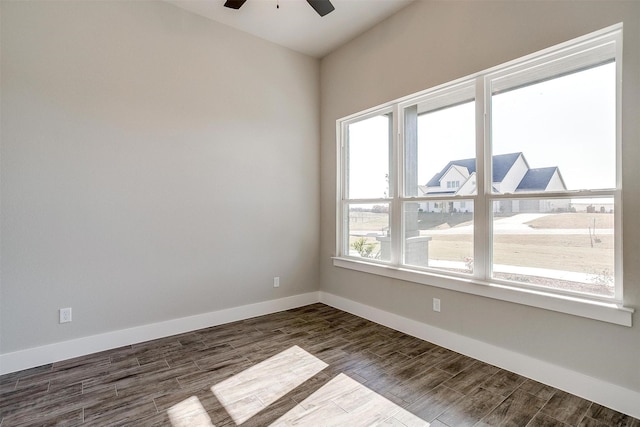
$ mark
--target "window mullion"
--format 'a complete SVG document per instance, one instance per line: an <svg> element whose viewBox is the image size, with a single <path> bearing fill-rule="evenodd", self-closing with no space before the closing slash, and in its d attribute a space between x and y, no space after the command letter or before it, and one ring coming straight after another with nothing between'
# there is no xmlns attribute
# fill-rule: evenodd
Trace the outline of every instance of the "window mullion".
<svg viewBox="0 0 640 427"><path fill-rule="evenodd" d="M337 147L337 159L336 166L340 172L340 179L337 180L337 195L336 202L338 209L336 220L336 253L340 256L348 255L348 250L345 250L345 239L347 239L348 231L344 224L347 217L346 210L346 197L347 179L346 166L347 126L344 122L339 124L336 130L339 137L339 143Z"/></svg>
<svg viewBox="0 0 640 427"><path fill-rule="evenodd" d="M620 230L622 229L622 194L620 190L615 192L614 201L615 210L614 223L614 228L615 232L614 236L615 246L615 254L621 254L622 252L623 236ZM623 281L624 279L622 274L623 270L623 256L616 256L614 260L615 275L614 284L614 295L616 300L622 302L623 300Z"/></svg>
<svg viewBox="0 0 640 427"><path fill-rule="evenodd" d="M390 177L391 195L392 199L391 204L391 252L391 263L394 265L401 265L403 257L403 244L402 244L404 232L403 219L403 214L401 198L403 194L404 182L404 175L403 135L404 130L402 109L396 104L393 111L393 123L390 136L391 148Z"/></svg>
<svg viewBox="0 0 640 427"><path fill-rule="evenodd" d="M489 102L486 98L485 82L482 77L477 77L476 82L476 185L477 193L474 200L474 277L483 280L489 279L491 262L490 256L491 250L490 213L488 196L490 189L490 176L487 172L490 167L490 160L489 140Z"/></svg>
<svg viewBox="0 0 640 427"><path fill-rule="evenodd" d="M614 253L616 254L614 267L615 271L615 283L614 292L616 301L623 301L623 257L621 254L623 253L622 212L623 207L622 198L622 92L622 71L623 47L622 32L617 32L615 36L616 46L616 52L615 57L617 65L616 72L616 177L616 190L614 198L615 213L614 220L614 233L615 244Z"/></svg>

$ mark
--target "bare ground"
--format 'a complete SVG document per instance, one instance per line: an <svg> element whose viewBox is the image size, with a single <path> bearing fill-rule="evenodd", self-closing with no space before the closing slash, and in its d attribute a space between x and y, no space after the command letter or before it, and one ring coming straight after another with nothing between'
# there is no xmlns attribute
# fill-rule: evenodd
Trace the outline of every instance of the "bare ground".
<svg viewBox="0 0 640 427"><path fill-rule="evenodd" d="M498 264L568 271L588 274L610 276L614 270L614 235L598 235L599 243L594 243L589 235L561 234L502 235L494 235L493 246L494 263ZM560 213L542 217L527 223L531 228L556 230L563 229L587 229L595 226L597 230L613 228L614 215L602 213ZM429 247L429 258L462 262L473 257L473 237L469 235L433 235ZM609 283L584 283L533 276L497 273L496 278L567 290L608 296L612 296L613 288ZM351 230L381 230L388 226L388 215L376 213L361 213L360 217L350 224ZM379 243L372 237L368 237L367 241L379 250ZM471 222L462 221L455 224L447 224L454 227L466 225Z"/></svg>
<svg viewBox="0 0 640 427"><path fill-rule="evenodd" d="M494 239L494 262L500 264L582 272L590 274L607 268L613 270L613 235L601 236L601 243L596 244L592 248L588 235L496 235ZM471 235L434 235L430 243L429 249L431 258L456 261L462 261L467 257L473 257L473 243Z"/></svg>

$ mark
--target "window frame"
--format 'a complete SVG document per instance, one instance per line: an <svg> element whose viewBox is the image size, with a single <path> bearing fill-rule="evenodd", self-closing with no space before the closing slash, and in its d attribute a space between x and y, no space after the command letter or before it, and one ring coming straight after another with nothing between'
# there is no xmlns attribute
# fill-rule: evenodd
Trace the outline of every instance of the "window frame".
<svg viewBox="0 0 640 427"><path fill-rule="evenodd" d="M391 234L394 228L391 222L397 207L393 202L396 194L395 185L395 169L394 160L398 157L393 138L390 142L389 177L389 193L386 198L348 198L348 164L346 152L348 141L348 129L349 125L380 116L391 115L391 135L395 135L397 131L397 124L395 108L391 104L370 110L337 124L337 131L339 135L339 140L337 157L340 177L337 182L338 188L337 194L338 216L336 231L337 252L344 257L353 258L349 256L348 242L349 238L347 221L349 220L348 207L353 204L366 204L389 203L389 226ZM366 261L371 263L392 265L398 262L394 257L396 250L392 247L391 254L391 259L387 261L368 257Z"/></svg>
<svg viewBox="0 0 640 427"><path fill-rule="evenodd" d="M623 306L622 264L622 179L621 162L622 24L618 24L610 27L452 82L408 96L336 121L338 178L337 183L337 213L335 266L512 302L627 326L631 326L632 310ZM611 189L501 194L492 193L491 110L492 82L523 70L536 67L551 68L559 60L563 67L574 58L581 60L580 53L604 42L615 45L614 59L616 63L616 187ZM494 201L510 199L566 199L570 198L591 197L606 197L614 199L615 277L615 294L613 298L594 296L535 286L529 286L493 278L492 265L492 206ZM404 185L404 109L425 99L448 95L468 85L475 87L476 165L476 193L472 195L442 197L438 195L417 197L406 195ZM344 150L348 125L374 116L392 113L391 152L389 179L389 220L392 248L390 261L362 259L345 254L345 208L356 200L346 199ZM404 264L404 215L403 204L407 202L449 202L472 200L474 208L474 270L472 274L455 274L439 269L416 267Z"/></svg>

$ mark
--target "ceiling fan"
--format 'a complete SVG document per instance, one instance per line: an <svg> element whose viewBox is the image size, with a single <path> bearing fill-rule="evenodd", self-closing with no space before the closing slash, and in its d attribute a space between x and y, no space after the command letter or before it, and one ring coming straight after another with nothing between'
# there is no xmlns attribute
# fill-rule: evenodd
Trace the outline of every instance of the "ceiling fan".
<svg viewBox="0 0 640 427"><path fill-rule="evenodd" d="M331 12L335 9L330 0L306 0L309 4L321 17L326 15ZM224 6L230 8L235 9L239 9L247 0L226 0Z"/></svg>

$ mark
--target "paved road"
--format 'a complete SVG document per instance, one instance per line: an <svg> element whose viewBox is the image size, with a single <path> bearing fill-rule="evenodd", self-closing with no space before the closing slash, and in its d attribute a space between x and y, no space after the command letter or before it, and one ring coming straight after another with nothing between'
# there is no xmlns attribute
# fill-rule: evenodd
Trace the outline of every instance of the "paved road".
<svg viewBox="0 0 640 427"><path fill-rule="evenodd" d="M550 214L519 214L511 217L504 218L494 221L493 228L494 234L507 234L516 235L520 234L531 235L589 235L588 224L584 228L564 229L541 229L533 228L525 223ZM422 230L420 235L459 235L472 234L473 230L472 225L456 227L447 229L437 230ZM613 235L613 228L606 229L595 229L595 235Z"/></svg>
<svg viewBox="0 0 640 427"><path fill-rule="evenodd" d="M539 229L531 227L525 223L550 214L520 214L505 218L494 221L493 228L494 234L525 235L589 235L588 225L582 228L572 229ZM471 225L442 229L421 230L419 234L423 236L444 235L470 235L473 231L473 225ZM352 235L371 236L379 236L383 234L380 230L359 230L351 233ZM595 235L614 235L613 228L595 229Z"/></svg>

